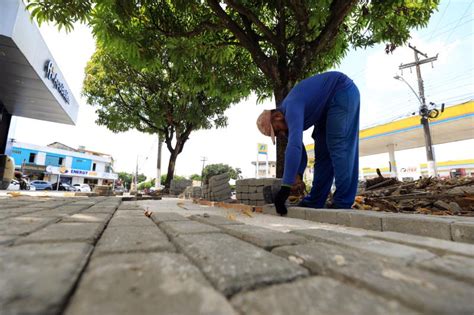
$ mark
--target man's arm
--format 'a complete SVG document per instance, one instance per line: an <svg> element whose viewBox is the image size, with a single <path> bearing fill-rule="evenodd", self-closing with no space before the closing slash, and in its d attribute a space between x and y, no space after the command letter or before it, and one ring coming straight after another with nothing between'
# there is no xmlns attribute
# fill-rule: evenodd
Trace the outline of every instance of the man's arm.
<svg viewBox="0 0 474 315"><path fill-rule="evenodd" d="M302 150L301 159L298 171L298 174L302 175L302 173L303 175L307 166L307 152L306 152L304 144L302 144Z"/></svg>
<svg viewBox="0 0 474 315"><path fill-rule="evenodd" d="M290 186L294 183L296 176L300 168L301 163L303 160L303 149L304 151L304 159L307 160L306 153L303 147L302 137L303 138L304 117L303 106L298 106L298 104L289 104L286 110L285 119L288 126L288 130L289 134L288 138L288 142L285 154L285 162L284 173L282 183L283 185Z"/></svg>

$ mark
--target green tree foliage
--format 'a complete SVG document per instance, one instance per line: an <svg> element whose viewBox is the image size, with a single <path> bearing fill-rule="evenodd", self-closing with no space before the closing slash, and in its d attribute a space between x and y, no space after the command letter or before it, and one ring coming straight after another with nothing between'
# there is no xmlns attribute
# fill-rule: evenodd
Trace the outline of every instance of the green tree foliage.
<svg viewBox="0 0 474 315"><path fill-rule="evenodd" d="M193 174L189 176L189 179L192 180L197 181L201 181L201 177L202 179L201 175L197 174Z"/></svg>
<svg viewBox="0 0 474 315"><path fill-rule="evenodd" d="M123 186L129 188L131 187L131 183L133 182L135 174L133 174L125 172L120 172L119 171L118 176L121 181ZM139 183L144 181L146 180L146 176L143 174L139 174L138 177L138 181Z"/></svg>
<svg viewBox="0 0 474 315"><path fill-rule="evenodd" d="M205 183L207 184L210 178L214 176L226 173L229 173L230 178L233 179L238 179L241 173L241 172L240 168L235 168L235 169L230 166L226 164L218 163L220 164L210 164L205 167L203 171L203 175L202 177Z"/></svg>
<svg viewBox="0 0 474 315"><path fill-rule="evenodd" d="M203 53L207 55L210 63L218 61L231 61L234 56L239 56L240 71L244 70L247 80L260 98L274 96L277 108L296 82L309 75L324 71L340 63L350 47L363 48L379 43L387 43L385 51L389 52L408 41L411 29L426 26L431 15L439 4L439 0L270 0L263 1L238 0L142 0L121 0L109 1L89 0L82 4L80 0L29 0L29 7L38 21L53 21L66 27L78 20L87 20L93 28L95 36L107 45L123 52L132 60L140 61L154 58L156 48L162 45L174 45L172 56L175 63L181 58L187 59ZM286 143L285 138L279 138L277 148L277 175L282 176L284 154ZM187 40L175 43L179 39Z"/></svg>
<svg viewBox="0 0 474 315"><path fill-rule="evenodd" d="M97 106L98 124L103 125L115 132L126 131L133 128L145 133L158 134L163 139L170 154L167 175L164 185L168 188L173 177L176 161L191 133L195 130L226 126L227 119L224 112L236 98L222 97L202 89L189 88L189 84L197 77L196 71L204 78L211 73L205 71L199 60L195 60L186 64L189 69L185 74L178 72L171 62L166 58L166 50L161 51L162 59L159 63L156 59L153 67L140 67L131 65L128 61L119 54L109 52L99 47L86 67L86 77L84 81L83 93L86 97L89 104Z"/></svg>

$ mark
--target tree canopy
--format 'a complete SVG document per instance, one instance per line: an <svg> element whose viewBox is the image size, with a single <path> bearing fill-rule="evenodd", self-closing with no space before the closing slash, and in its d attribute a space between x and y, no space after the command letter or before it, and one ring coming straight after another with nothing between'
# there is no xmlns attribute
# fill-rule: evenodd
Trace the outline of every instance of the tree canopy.
<svg viewBox="0 0 474 315"><path fill-rule="evenodd" d="M197 90L195 86L191 87L197 68L204 79L213 74L205 71L203 67L194 68L196 61L187 63L189 69L186 74L180 74L166 58L166 54L162 53L162 60L151 67L141 67L133 66L119 54L99 48L95 53L86 68L86 74L83 91L88 103L97 106L98 124L103 125L115 132L126 131L133 128L145 133L158 134L165 143L171 155L168 167L168 176L164 184L168 187L173 176L177 157L182 151L192 131L225 126L227 121L224 112L230 105L233 99L228 95L222 98L203 89ZM218 84L223 87L223 83Z"/></svg>
<svg viewBox="0 0 474 315"><path fill-rule="evenodd" d="M182 59L192 59L197 55L206 54L210 63L218 61L231 63L238 56L239 71L244 70L246 80L260 98L274 96L277 108L296 82L310 75L322 72L338 64L350 48L362 48L385 42L388 53L408 41L411 29L427 25L430 17L439 4L439 0L270 0L263 1L237 0L110 0L106 1L92 0L28 0L33 16L39 21L51 21L70 29L75 21L86 21L93 27L94 35L106 45L121 51L136 63L155 59L155 49L165 44L172 48L171 53L173 61L178 68ZM286 143L284 138L279 137L277 149L277 176L282 176L284 154Z"/></svg>

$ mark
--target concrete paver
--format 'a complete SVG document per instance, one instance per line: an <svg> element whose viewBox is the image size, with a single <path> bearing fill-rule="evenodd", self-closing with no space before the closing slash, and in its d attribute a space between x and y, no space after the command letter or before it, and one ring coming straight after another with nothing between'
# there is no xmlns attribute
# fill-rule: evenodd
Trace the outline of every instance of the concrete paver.
<svg viewBox="0 0 474 315"><path fill-rule="evenodd" d="M352 287L335 280L324 277L311 277L306 279L298 280L292 283L276 285L263 289L239 294L232 298L231 302L243 315L258 315L262 314L283 315L291 314L298 315L355 314L365 315L370 314L415 314L415 312L404 306L394 300L386 299L359 288Z"/></svg>
<svg viewBox="0 0 474 315"><path fill-rule="evenodd" d="M271 254L262 249L256 247L231 236L219 233L211 233L207 234L202 234L182 235L176 238L175 242L180 250L196 264L219 291L228 296L234 294L239 291L253 288L269 284L288 281L309 274L306 270L293 263Z"/></svg>
<svg viewBox="0 0 474 315"><path fill-rule="evenodd" d="M114 255L94 258L88 268L65 314L72 315L95 314L99 315L108 314L157 314L170 315L181 314L224 315L236 313L224 297L212 288L196 267L191 264L183 255L168 253L141 253L139 254L128 254Z"/></svg>
<svg viewBox="0 0 474 315"><path fill-rule="evenodd" d="M237 210L199 205L186 200L171 199L123 202L116 197L60 197L36 198L31 196L5 199L0 198L0 314L135 314L352 314L473 313L474 271L474 245L468 243L472 234L472 219L454 217L438 218L353 210L323 211L290 207L289 217L275 216L274 208L265 206L264 211L273 214L243 213ZM413 222L406 225L404 232L382 231L382 222L390 218L414 218ZM444 240L448 228L452 240ZM152 217L145 217L145 210L152 211ZM307 211L320 211L315 216ZM310 221L307 217L327 222Z"/></svg>

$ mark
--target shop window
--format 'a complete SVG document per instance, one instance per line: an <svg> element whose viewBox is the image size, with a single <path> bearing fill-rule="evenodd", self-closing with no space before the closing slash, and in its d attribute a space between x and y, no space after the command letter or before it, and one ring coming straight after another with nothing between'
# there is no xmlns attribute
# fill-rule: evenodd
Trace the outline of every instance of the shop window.
<svg viewBox="0 0 474 315"><path fill-rule="evenodd" d="M93 163L92 167L92 171L96 171L96 163Z"/></svg>
<svg viewBox="0 0 474 315"><path fill-rule="evenodd" d="M30 153L28 162L31 163L35 163L36 153Z"/></svg>
<svg viewBox="0 0 474 315"><path fill-rule="evenodd" d="M59 165L62 166L63 166L64 158L63 157L59 157L58 162Z"/></svg>

